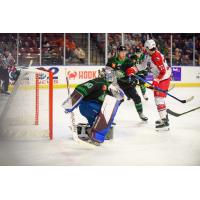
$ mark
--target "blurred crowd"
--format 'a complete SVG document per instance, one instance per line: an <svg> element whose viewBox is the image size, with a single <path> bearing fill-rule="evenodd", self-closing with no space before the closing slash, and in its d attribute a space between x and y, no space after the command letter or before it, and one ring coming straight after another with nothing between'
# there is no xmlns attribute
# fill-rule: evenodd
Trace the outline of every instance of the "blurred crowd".
<svg viewBox="0 0 200 200"><path fill-rule="evenodd" d="M88 52L88 33L73 33L69 34L57 33L56 34L50 33L45 33L41 34L37 33L10 34L2 33L0 36L0 53L4 52L5 48L9 51L16 61L18 65L28 65L31 59L33 61L33 65L86 65L90 64L93 65L105 65L105 44L106 38L104 33L90 33L90 52ZM144 47L142 46L147 38L152 38L156 41L158 49L164 54L169 64L176 66L189 66L193 65L200 66L200 34L182 34L176 33L172 34L166 33L155 34L127 33L123 34L119 33L108 33L107 58L111 57L116 54L117 48L122 42L131 53L136 46Z"/></svg>

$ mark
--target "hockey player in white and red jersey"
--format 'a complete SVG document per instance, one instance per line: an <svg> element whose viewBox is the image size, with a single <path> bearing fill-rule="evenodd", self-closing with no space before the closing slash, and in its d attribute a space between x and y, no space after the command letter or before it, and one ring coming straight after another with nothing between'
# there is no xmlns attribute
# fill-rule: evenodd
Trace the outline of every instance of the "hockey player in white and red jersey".
<svg viewBox="0 0 200 200"><path fill-rule="evenodd" d="M151 39L146 41L144 46L147 54L143 62L139 65L128 68L126 72L128 76L132 76L133 75L139 71L143 70L149 67L149 69L152 73L154 78L152 83L153 87L156 87L161 89L167 91L169 87L171 78L171 69L168 65L163 55L157 50L155 41ZM169 130L169 121L168 116L166 110L166 103L165 105L166 94L159 91L154 90L154 95L155 101L160 118L160 120L155 121L156 125L156 130Z"/></svg>

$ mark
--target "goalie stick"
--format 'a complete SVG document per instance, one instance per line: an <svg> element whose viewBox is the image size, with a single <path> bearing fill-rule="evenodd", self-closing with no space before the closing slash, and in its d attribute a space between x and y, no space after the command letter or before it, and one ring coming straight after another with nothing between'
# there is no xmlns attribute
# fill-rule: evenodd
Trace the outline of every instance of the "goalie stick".
<svg viewBox="0 0 200 200"><path fill-rule="evenodd" d="M162 88L155 87L149 82L144 79L141 77L137 75L134 75L135 77L139 79L153 87L153 89L164 93L169 96L173 98L182 103L186 103L192 101L194 98L194 96L192 96L187 99L182 100L174 96L166 91L161 89Z"/></svg>
<svg viewBox="0 0 200 200"><path fill-rule="evenodd" d="M71 126L68 128L70 128L73 138L74 141L80 144L86 146L84 147L94 148L95 146L95 145L88 143L85 141L81 140L78 136L76 124L75 119L74 113L73 111L68 114L70 114L70 118L71 122L70 120ZM71 93L70 94L69 81L68 77L66 77L67 89L68 97L70 97Z"/></svg>
<svg viewBox="0 0 200 200"><path fill-rule="evenodd" d="M198 109L200 109L200 107L195 107L197 108L194 108L188 111L181 113L177 113L169 109L167 109L167 113L172 115L176 117L178 117L185 114L192 112Z"/></svg>

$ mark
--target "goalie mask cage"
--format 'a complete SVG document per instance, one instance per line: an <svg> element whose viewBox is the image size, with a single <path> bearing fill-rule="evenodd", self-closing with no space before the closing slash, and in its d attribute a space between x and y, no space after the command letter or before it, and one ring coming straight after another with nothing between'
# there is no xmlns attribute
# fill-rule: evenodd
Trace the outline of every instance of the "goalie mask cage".
<svg viewBox="0 0 200 200"><path fill-rule="evenodd" d="M36 68L30 67L26 69L21 69L20 75L6 104L0 117L0 133L2 136L23 138L28 137L28 138L49 137L51 141L53 138L53 73L42 68ZM39 84L43 80L45 79L46 85Z"/></svg>

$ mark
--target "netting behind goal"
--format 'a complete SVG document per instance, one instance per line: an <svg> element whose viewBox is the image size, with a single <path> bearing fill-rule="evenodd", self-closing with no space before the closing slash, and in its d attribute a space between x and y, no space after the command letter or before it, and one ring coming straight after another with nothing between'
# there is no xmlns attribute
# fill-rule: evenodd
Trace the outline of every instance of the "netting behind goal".
<svg viewBox="0 0 200 200"><path fill-rule="evenodd" d="M17 81L14 86L13 90L3 111L0 117L0 131L1 135L9 137L18 137L22 138L29 137L27 138L44 137L49 137L51 140L53 136L53 76L51 72L46 71L33 68L29 68L27 69L22 69L19 77ZM45 79L47 83L44 88L40 85L40 81Z"/></svg>

